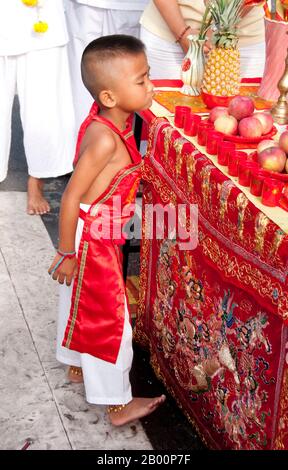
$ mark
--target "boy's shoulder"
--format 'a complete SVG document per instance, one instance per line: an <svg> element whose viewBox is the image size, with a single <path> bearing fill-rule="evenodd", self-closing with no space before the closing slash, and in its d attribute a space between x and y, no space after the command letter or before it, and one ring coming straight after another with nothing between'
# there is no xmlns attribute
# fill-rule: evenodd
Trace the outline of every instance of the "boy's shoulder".
<svg viewBox="0 0 288 470"><path fill-rule="evenodd" d="M106 125L99 122L93 121L87 128L82 140L80 150L80 154L88 148L93 149L98 153L112 153L116 150L117 142L115 133L108 127Z"/></svg>

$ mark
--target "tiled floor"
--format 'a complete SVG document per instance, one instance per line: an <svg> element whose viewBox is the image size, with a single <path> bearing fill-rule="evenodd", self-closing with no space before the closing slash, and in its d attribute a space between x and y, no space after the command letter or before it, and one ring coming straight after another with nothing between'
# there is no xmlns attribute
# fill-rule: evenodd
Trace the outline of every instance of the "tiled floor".
<svg viewBox="0 0 288 470"><path fill-rule="evenodd" d="M65 378L65 369L54 359L57 301L57 290L45 272L53 255L53 245L57 245L57 221L61 195L68 180L68 176L46 181L46 193L52 208L51 213L42 217L30 217L25 214L26 168L17 102L13 115L13 135L9 174L5 182L0 184L0 291L0 341L3 360L0 373L1 404L0 417L0 449L20 449L28 438L32 440L31 449L122 449L191 450L205 448L196 433L171 398L154 414L133 425L120 430L114 429L107 423L103 409L87 404L84 399L82 385L70 385ZM135 395L151 396L165 392L163 386L156 378L149 364L149 355L136 346L131 376L132 389ZM136 274L139 269L139 255L131 255L128 274Z"/></svg>

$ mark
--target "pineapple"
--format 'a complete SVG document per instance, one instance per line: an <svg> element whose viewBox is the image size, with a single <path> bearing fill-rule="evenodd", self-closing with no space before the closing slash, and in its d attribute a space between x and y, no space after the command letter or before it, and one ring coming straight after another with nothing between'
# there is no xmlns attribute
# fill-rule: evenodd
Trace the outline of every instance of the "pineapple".
<svg viewBox="0 0 288 470"><path fill-rule="evenodd" d="M233 96L239 94L240 82L240 55L238 47L237 25L240 19L240 16L244 1L242 0L211 0L209 4L214 25L213 40L215 47L209 53L205 68L202 88L203 92L218 96Z"/></svg>

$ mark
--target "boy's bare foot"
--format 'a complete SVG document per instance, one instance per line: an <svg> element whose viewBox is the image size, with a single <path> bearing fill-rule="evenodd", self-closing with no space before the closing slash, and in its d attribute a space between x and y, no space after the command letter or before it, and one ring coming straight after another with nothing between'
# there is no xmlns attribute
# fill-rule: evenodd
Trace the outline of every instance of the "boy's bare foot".
<svg viewBox="0 0 288 470"><path fill-rule="evenodd" d="M155 411L166 399L166 395L161 395L160 397L148 398L134 398L126 405L118 405L108 406L107 409L111 423L115 426L120 426L126 424L130 422L148 415Z"/></svg>
<svg viewBox="0 0 288 470"><path fill-rule="evenodd" d="M46 213L50 211L50 208L49 204L43 195L43 186L44 182L41 179L29 176L28 180L27 191L27 213L30 215L41 215Z"/></svg>
<svg viewBox="0 0 288 470"><path fill-rule="evenodd" d="M71 366L70 366L68 370L68 372L67 376L69 381L75 383L82 383L83 381L83 376L82 369L81 367Z"/></svg>

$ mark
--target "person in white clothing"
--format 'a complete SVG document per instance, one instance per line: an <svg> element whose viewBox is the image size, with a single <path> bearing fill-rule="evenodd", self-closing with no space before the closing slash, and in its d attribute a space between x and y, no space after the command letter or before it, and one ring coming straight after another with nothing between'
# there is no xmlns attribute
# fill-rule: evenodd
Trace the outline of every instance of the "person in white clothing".
<svg viewBox="0 0 288 470"><path fill-rule="evenodd" d="M84 50L88 43L99 37L114 34L124 34L139 37L140 31L139 19L148 1L147 0L66 0L66 9L68 29L70 39L68 47L69 60L71 71L73 95L77 129L88 113L93 101L84 86L81 79L80 68L81 57Z"/></svg>
<svg viewBox="0 0 288 470"><path fill-rule="evenodd" d="M189 41L186 37L190 34L198 34L205 10L206 0L161 0L150 0L140 20L141 26L140 36L146 47L150 68L150 75L152 79L179 79L181 75L181 65L188 48ZM260 6L253 6L245 9L237 28L239 38L241 77L262 77L265 63L264 11ZM211 49L211 44L208 39L206 45Z"/></svg>
<svg viewBox="0 0 288 470"><path fill-rule="evenodd" d="M11 118L14 95L18 94L20 105L20 113L24 135L24 146L28 168L28 195L27 210L28 214L42 214L50 210L48 202L43 195L43 178L55 177L71 173L76 134L67 49L68 36L65 19L63 0L11 0L0 2L0 160L0 183L7 177L11 137Z"/></svg>

